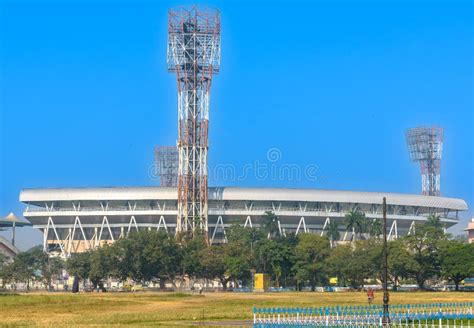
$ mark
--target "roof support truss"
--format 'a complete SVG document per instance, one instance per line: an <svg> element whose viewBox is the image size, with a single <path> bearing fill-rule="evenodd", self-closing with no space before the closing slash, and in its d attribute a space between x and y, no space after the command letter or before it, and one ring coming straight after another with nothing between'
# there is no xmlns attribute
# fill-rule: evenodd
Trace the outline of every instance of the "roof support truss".
<svg viewBox="0 0 474 328"><path fill-rule="evenodd" d="M99 243L102 239L102 235L104 227L105 226L106 226L109 232L111 240L113 241L115 240L109 223L107 216L104 216L102 222L100 229L100 230L97 242L96 241L96 245L97 247Z"/></svg>
<svg viewBox="0 0 474 328"><path fill-rule="evenodd" d="M227 243L227 238L222 216L219 216L216 222L212 236L210 240L210 244L212 245L214 241L216 233L218 228L222 229L222 230L224 237L225 243Z"/></svg>
<svg viewBox="0 0 474 328"><path fill-rule="evenodd" d="M168 228L166 224L166 222L164 218L164 216L160 216L159 222L158 224L157 231L159 231L162 226L164 228L166 232L168 232Z"/></svg>
<svg viewBox="0 0 474 328"><path fill-rule="evenodd" d="M46 252L48 252L47 244L49 231L50 227L52 228L56 239L57 240L61 250L62 255L65 256L65 251L63 243L61 239L60 239L53 221L51 217L48 217L47 227L46 228L44 233L44 237L43 250Z"/></svg>
<svg viewBox="0 0 474 328"><path fill-rule="evenodd" d="M251 228L253 228L252 221L250 216L247 216L247 217L244 224L244 228L246 228L248 226Z"/></svg>
<svg viewBox="0 0 474 328"><path fill-rule="evenodd" d="M296 234L297 236L299 232L301 227L303 227L304 234L308 232L306 227L305 218L303 215L300 219L300 220L297 227L295 235Z"/></svg>

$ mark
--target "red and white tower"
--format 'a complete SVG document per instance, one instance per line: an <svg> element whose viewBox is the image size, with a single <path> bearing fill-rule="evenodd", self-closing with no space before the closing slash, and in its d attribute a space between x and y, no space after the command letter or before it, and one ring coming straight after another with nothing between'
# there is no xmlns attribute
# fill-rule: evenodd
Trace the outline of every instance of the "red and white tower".
<svg viewBox="0 0 474 328"><path fill-rule="evenodd" d="M178 150L179 154L178 177L178 213L176 229L176 234L190 232L194 235L197 230L203 231L207 239L208 223L207 157L208 147L208 129L210 92L212 76L218 73L220 62L220 15L218 10L203 9L193 6L169 10L168 46L167 55L169 72L176 73L178 89Z"/></svg>

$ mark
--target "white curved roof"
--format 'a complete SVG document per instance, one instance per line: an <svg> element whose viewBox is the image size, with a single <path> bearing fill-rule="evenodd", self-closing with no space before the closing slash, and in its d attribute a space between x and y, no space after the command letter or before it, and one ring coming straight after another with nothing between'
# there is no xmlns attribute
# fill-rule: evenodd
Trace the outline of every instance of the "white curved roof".
<svg viewBox="0 0 474 328"><path fill-rule="evenodd" d="M251 188L229 187L210 187L209 192L209 200L246 201L284 201L307 202L330 202L372 204L381 204L383 196L387 198L387 205L398 205L443 208L453 210L468 210L465 200L452 198L408 194L335 190L276 188ZM172 200L177 198L176 188L168 187L104 187L100 188L69 188L47 189L23 189L20 194L20 201L26 203L40 203L57 201L104 200Z"/></svg>
<svg viewBox="0 0 474 328"><path fill-rule="evenodd" d="M177 199L177 193L176 188L170 187L98 187L96 188L57 188L35 189L25 189L20 192L20 201L25 203L34 202L63 201L96 200L134 200Z"/></svg>
<svg viewBox="0 0 474 328"><path fill-rule="evenodd" d="M387 204L392 205L420 206L429 207L446 208L460 210L468 210L466 202L461 199L407 194L372 192L346 191L340 190L302 189L272 188L211 188L209 191L209 199L215 199L219 197L213 194L213 190L222 189L222 199L227 200L256 200L279 201L325 202L357 203L370 204L381 204L383 197L387 197Z"/></svg>

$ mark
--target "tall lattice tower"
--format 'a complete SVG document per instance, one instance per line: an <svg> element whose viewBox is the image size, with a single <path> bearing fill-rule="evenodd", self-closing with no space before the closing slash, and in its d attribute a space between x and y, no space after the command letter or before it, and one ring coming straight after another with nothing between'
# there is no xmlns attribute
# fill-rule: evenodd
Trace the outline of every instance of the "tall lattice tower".
<svg viewBox="0 0 474 328"><path fill-rule="evenodd" d="M439 196L440 194L440 164L442 156L442 152L444 137L444 130L440 127L418 127L416 128L408 129L406 132L406 138L411 160L420 164L422 179L422 195Z"/></svg>
<svg viewBox="0 0 474 328"><path fill-rule="evenodd" d="M176 146L159 146L155 148L155 165L157 173L160 179L160 186L169 187L177 187L178 167L178 150Z"/></svg>
<svg viewBox="0 0 474 328"><path fill-rule="evenodd" d="M179 158L178 181L178 213L176 230L177 234L184 232L192 232L193 237L197 229L204 232L207 239L208 223L207 156L208 148L208 130L210 91L213 74L218 74L220 62L220 15L218 10L204 9L193 6L169 10L168 47L167 55L169 72L176 73L178 89L178 144Z"/></svg>

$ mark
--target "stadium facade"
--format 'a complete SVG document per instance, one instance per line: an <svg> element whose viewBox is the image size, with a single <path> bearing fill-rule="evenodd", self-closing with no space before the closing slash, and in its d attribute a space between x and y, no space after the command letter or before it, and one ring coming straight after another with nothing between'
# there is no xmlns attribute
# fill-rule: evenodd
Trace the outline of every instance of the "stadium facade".
<svg viewBox="0 0 474 328"><path fill-rule="evenodd" d="M464 200L439 197L439 162L441 158L442 138L440 133L431 133L433 129L421 128L413 130L406 135L412 159L421 163L425 195L305 189L291 189L208 187L207 165L210 91L212 78L220 69L220 13L214 10L202 10L195 6L170 10L168 25L168 70L176 75L178 87L178 138L176 148L161 149L165 152L157 155L161 183L169 186L130 188L24 189L20 195L20 201L26 205L24 217L43 233L43 247L46 252L67 257L72 253L92 249L126 236L133 230L148 229L165 230L170 233L204 231L211 244L226 242L226 230L230 225L238 223L246 227L259 227L265 211L273 211L279 218L278 226L281 234L309 232L324 235L330 222L338 222L342 241L350 240L354 232L345 230L343 222L345 215L353 209L358 209L372 220L382 219L382 199L386 196L388 207L389 239L410 233L431 214L439 215L446 228L457 223L459 211L468 210Z"/></svg>
<svg viewBox="0 0 474 328"><path fill-rule="evenodd" d="M247 227L259 227L264 211L273 211L279 218L279 228L282 234L310 232L325 235L329 222L333 221L338 222L342 241L351 240L352 231L346 231L343 218L351 209L358 209L371 219L382 219L382 197L387 197L388 210L389 238L393 239L399 236L412 233L418 224L423 223L431 213L439 215L445 226L450 227L458 222L458 212L467 210L467 204L462 199L406 194L306 189L212 187L208 189L209 197L209 239L212 244L226 242L226 230L233 224L240 224ZM174 234L176 228L177 206L177 189L172 187L112 187L104 188L26 189L21 192L19 200L25 204L24 217L43 233L43 246L45 251L51 254L67 257L72 253L96 248L105 243L110 243L128 234L132 231L145 229L164 230Z"/></svg>

